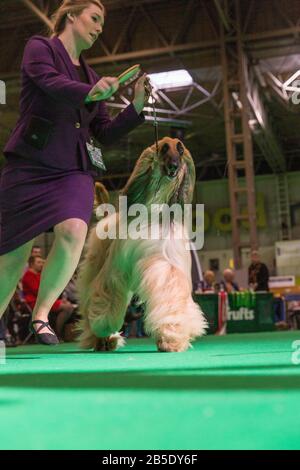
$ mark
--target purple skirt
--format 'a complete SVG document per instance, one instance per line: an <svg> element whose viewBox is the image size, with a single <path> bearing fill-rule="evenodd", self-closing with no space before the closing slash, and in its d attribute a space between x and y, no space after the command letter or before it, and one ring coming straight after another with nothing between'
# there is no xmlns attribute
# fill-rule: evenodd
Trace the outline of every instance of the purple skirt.
<svg viewBox="0 0 300 470"><path fill-rule="evenodd" d="M1 172L0 189L0 255L5 254L21 246L65 220L72 218L79 218L88 224L92 215L94 198L94 182L91 174L78 170L64 172L35 165L31 162L22 160L18 157L10 159Z"/></svg>

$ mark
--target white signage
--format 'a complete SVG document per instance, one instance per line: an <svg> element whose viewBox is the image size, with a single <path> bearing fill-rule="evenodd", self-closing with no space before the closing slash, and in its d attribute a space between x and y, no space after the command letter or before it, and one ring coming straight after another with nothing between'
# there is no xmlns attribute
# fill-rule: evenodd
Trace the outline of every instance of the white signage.
<svg viewBox="0 0 300 470"><path fill-rule="evenodd" d="M232 321L239 321L243 320L250 321L255 319L254 310L253 310L243 307L238 310L228 310L227 315L227 320Z"/></svg>
<svg viewBox="0 0 300 470"><path fill-rule="evenodd" d="M275 246L276 248L276 262L277 272L279 276L291 275L296 276L300 276L300 240L294 240L292 241L276 242Z"/></svg>
<svg viewBox="0 0 300 470"><path fill-rule="evenodd" d="M6 85L4 81L0 80L0 104L6 104Z"/></svg>
<svg viewBox="0 0 300 470"><path fill-rule="evenodd" d="M0 365L5 365L6 363L6 350L4 341L0 341Z"/></svg>

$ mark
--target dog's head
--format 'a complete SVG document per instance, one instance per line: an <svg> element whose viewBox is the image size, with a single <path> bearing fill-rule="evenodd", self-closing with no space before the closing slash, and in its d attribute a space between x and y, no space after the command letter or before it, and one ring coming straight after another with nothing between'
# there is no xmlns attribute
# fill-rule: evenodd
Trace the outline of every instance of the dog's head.
<svg viewBox="0 0 300 470"><path fill-rule="evenodd" d="M195 182L195 167L190 153L180 140L167 137L165 137L158 142L158 154L155 144L145 149L139 158L131 175L126 185L121 194L128 197L127 201L128 205L139 203L147 205L152 203L163 204L174 204L172 203L186 204L191 203L192 199Z"/></svg>

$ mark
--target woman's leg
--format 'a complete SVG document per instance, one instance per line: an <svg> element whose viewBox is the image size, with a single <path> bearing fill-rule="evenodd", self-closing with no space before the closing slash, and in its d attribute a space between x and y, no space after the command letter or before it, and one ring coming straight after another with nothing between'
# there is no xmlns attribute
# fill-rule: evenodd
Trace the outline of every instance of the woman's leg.
<svg viewBox="0 0 300 470"><path fill-rule="evenodd" d="M13 295L17 285L22 275L24 267L30 255L31 249L33 244L33 240L12 251L0 257L0 318L4 313Z"/></svg>
<svg viewBox="0 0 300 470"><path fill-rule="evenodd" d="M47 321L49 312L54 303L61 294L71 278L79 262L86 237L88 228L86 223L79 219L69 219L55 226L54 230L55 236L54 242L42 272L40 287L36 303L33 312L33 319L38 320ZM42 328L39 333L49 333L49 330Z"/></svg>

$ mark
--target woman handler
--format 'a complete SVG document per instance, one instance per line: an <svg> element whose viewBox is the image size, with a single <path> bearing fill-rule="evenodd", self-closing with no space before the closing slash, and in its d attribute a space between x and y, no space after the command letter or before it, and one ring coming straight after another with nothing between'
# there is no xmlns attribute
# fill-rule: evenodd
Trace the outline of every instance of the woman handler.
<svg viewBox="0 0 300 470"><path fill-rule="evenodd" d="M82 51L90 48L102 32L105 10L100 0L65 0L55 14L54 33L51 38L35 36L30 39L25 48L21 69L22 77L22 86L20 102L20 117L4 150L7 161L1 175L0 191L0 317L5 312L30 253L33 241L39 235L54 226L55 239L43 270L37 301L33 313L32 329L41 344L55 344L59 341L48 324L48 315L52 306L72 276L79 261L84 244L93 207L94 189L93 177L97 174L99 159L96 155L91 137L95 136L100 143L112 143L144 122L143 110L145 95L145 75L136 82L133 102L112 121L109 117L104 101L93 102L102 92L107 100L118 88L118 80L112 77L100 78L85 62L81 55Z"/></svg>

